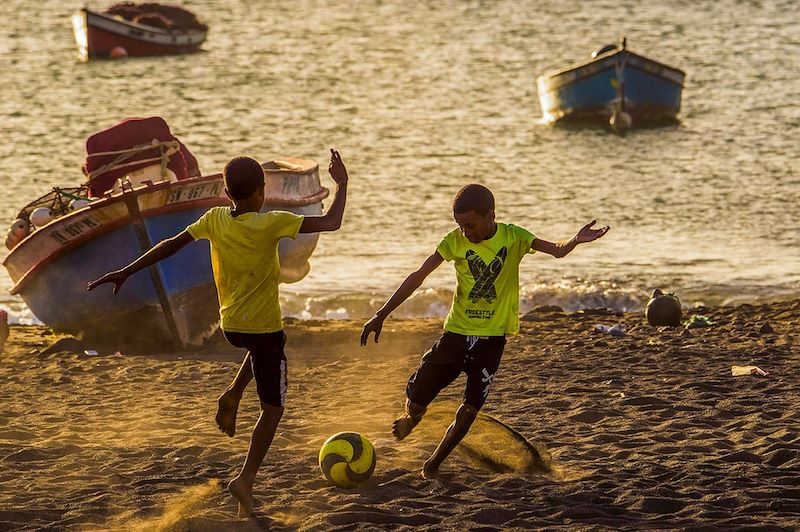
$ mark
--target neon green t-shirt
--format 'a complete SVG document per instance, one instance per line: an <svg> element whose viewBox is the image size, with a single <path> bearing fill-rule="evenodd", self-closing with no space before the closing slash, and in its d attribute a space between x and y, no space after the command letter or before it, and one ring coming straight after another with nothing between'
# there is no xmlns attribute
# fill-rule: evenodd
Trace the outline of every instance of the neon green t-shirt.
<svg viewBox="0 0 800 532"><path fill-rule="evenodd" d="M278 242L282 237L297 238L304 216L282 211L271 211L264 213L245 213L233 218L230 207L214 207L186 229L195 240L206 239L210 241L212 268L219 299L221 327L224 331L256 334L274 332L283 329L278 294L278 287L280 271L278 251Z"/></svg>
<svg viewBox="0 0 800 532"><path fill-rule="evenodd" d="M437 252L447 261L453 261L456 273L457 283L451 308L445 320L444 330L464 335L487 336L501 336L507 334L516 334L519 330L519 265L523 257L530 252L535 236L523 228L510 224L497 223L497 230L494 236L479 243L471 243L459 229L455 229L443 238L437 247Z"/></svg>

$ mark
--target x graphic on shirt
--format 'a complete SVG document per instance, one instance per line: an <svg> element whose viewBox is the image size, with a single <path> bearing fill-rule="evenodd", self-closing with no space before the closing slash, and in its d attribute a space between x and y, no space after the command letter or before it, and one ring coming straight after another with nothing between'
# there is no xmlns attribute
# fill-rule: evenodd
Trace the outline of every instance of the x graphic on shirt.
<svg viewBox="0 0 800 532"><path fill-rule="evenodd" d="M501 271L507 255L507 251L506 247L502 247L493 259L488 265L472 250L467 250L465 256L471 273L475 281L474 286L470 292L468 297L472 303L476 303L483 298L490 303L497 299L497 295L494 284Z"/></svg>

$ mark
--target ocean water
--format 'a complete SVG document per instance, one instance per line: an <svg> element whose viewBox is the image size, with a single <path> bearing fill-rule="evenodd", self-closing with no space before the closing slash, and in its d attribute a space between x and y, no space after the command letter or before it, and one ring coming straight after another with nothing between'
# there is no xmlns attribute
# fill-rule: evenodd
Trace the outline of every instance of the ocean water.
<svg viewBox="0 0 800 532"><path fill-rule="evenodd" d="M13 14L0 29L0 184L0 210L9 225L20 207L53 187L80 183L85 137L128 116L162 115L197 157L204 173L218 172L229 158L243 153L265 161L285 154L316 159L325 169L329 146L339 149L352 177L344 228L321 237L307 279L282 289L285 314L303 317L364 317L372 314L398 284L432 252L440 238L454 227L450 207L453 195L464 183L481 182L495 191L498 220L515 223L548 240L566 239L592 218L613 228L603 239L559 260L538 253L525 259L521 269L523 311L537 304L556 304L570 310L600 306L639 310L656 286L677 293L685 303L720 304L796 297L800 290L800 161L797 150L800 121L800 23L794 1L457 1L414 3L395 1L338 2L214 0L185 2L211 29L202 53L185 56L79 63L76 58L69 17L82 2L5 0L4 9ZM541 73L587 58L591 51L626 34L631 49L687 71L680 124L617 136L600 128L553 127L541 124L535 81ZM443 316L452 297L453 268L445 263L396 314L408 316ZM11 279L0 273L0 305L26 317L24 301L8 294Z"/></svg>

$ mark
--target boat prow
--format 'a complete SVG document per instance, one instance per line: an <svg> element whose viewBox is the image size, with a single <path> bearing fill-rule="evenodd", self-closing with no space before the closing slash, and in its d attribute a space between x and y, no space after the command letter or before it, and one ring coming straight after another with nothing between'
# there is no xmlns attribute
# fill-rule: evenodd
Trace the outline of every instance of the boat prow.
<svg viewBox="0 0 800 532"><path fill-rule="evenodd" d="M638 126L676 120L681 106L681 96L685 75L683 71L630 51L624 38L620 45L607 45L594 54L590 60L542 75L537 81L540 104L545 122L566 121L597 121L619 125L626 120L628 126L634 124Z"/></svg>

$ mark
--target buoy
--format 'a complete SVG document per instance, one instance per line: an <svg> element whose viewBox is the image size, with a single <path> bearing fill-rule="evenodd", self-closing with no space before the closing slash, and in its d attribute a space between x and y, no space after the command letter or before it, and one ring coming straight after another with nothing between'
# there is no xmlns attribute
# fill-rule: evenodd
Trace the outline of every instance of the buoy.
<svg viewBox="0 0 800 532"><path fill-rule="evenodd" d="M609 124L615 131L620 132L625 131L631 128L632 124L632 117L628 113L623 110L614 111L609 120Z"/></svg>
<svg viewBox="0 0 800 532"><path fill-rule="evenodd" d="M116 46L111 49L110 54L110 59L120 59L128 57L128 52L124 47L120 46Z"/></svg>
<svg viewBox="0 0 800 532"><path fill-rule="evenodd" d="M20 240L25 238L30 232L30 227L29 223L25 220L21 219L17 219L11 224L9 231L16 237Z"/></svg>
<svg viewBox="0 0 800 532"><path fill-rule="evenodd" d="M90 201L86 199L75 199L70 202L69 207L72 211L80 209L85 207L89 205Z"/></svg>
<svg viewBox="0 0 800 532"><path fill-rule="evenodd" d="M53 219L51 210L46 207L41 207L33 210L30 214L29 218L31 223L36 227L41 227L49 223Z"/></svg>
<svg viewBox="0 0 800 532"><path fill-rule="evenodd" d="M20 241L21 240L10 231L7 234L5 242L5 247L6 245L7 249L12 250Z"/></svg>

